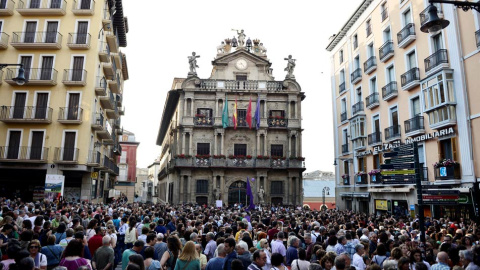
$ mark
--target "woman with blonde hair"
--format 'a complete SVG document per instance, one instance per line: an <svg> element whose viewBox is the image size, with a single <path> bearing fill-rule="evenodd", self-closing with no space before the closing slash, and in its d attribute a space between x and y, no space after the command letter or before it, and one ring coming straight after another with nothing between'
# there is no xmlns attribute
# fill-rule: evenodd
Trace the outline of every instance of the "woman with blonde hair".
<svg viewBox="0 0 480 270"><path fill-rule="evenodd" d="M267 259L265 266L262 268L265 270L270 270L272 265L271 264L271 252L269 247L268 240L265 238L264 238L259 241L259 250L263 250L266 253Z"/></svg>
<svg viewBox="0 0 480 270"><path fill-rule="evenodd" d="M196 253L195 245L193 241L188 241L185 245L183 250L179 257L178 257L174 270L201 270L199 257L197 251Z"/></svg>

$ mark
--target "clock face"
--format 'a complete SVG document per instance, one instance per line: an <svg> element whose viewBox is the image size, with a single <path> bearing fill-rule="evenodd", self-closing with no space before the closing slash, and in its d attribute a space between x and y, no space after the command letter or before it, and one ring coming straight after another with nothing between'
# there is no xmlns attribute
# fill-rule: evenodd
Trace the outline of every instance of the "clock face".
<svg viewBox="0 0 480 270"><path fill-rule="evenodd" d="M237 61L235 65L238 69L243 70L247 68L247 64L246 60L242 59L241 59Z"/></svg>

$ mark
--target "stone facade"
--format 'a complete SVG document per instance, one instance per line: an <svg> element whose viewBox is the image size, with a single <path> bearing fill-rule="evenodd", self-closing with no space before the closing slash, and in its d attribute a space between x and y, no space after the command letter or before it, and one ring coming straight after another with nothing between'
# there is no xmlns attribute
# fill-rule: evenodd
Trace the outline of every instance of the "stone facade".
<svg viewBox="0 0 480 270"><path fill-rule="evenodd" d="M302 154L301 103L305 96L296 80L275 81L272 75L271 64L264 53L238 46L234 52L221 51L212 62L213 68L209 79L201 79L191 74L185 79L175 78L167 97L156 144L162 147L158 177L159 197L170 203L187 203L214 204L216 199L222 200L223 204L244 203L248 200L245 192L247 178L256 178L251 182L255 202L291 204L301 205L303 196L302 187L302 173L305 169ZM259 128L255 126L256 120L252 119L252 128L247 127L246 116L250 101L252 118L258 108L260 117ZM237 106L238 126L234 129L232 120L235 102ZM226 101L228 100L228 116L223 114ZM262 188L266 195L262 198L258 195ZM221 116L229 125L224 128Z"/></svg>

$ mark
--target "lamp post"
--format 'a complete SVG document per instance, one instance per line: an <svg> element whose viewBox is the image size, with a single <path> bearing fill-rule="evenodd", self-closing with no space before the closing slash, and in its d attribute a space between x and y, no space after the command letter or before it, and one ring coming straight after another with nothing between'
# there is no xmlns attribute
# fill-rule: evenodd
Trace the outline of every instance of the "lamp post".
<svg viewBox="0 0 480 270"><path fill-rule="evenodd" d="M323 203L322 208L324 208L324 207L328 209L328 207L326 207L325 202L325 195L329 195L330 188L328 187L324 187L322 191L322 197Z"/></svg>
<svg viewBox="0 0 480 270"><path fill-rule="evenodd" d="M14 81L18 84L16 85L24 85L24 84L29 81L25 78L25 71L23 67L23 64L4 64L0 63L0 71L4 69L5 67L10 66L19 66L18 76L12 79Z"/></svg>

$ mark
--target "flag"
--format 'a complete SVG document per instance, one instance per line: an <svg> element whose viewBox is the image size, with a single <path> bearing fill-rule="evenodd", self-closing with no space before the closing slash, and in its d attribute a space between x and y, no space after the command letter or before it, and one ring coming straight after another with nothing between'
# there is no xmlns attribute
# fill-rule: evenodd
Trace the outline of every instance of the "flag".
<svg viewBox="0 0 480 270"><path fill-rule="evenodd" d="M258 130L260 127L260 100L261 99L257 98L257 102L255 115L254 118L255 116L256 129Z"/></svg>
<svg viewBox="0 0 480 270"><path fill-rule="evenodd" d="M249 102L249 103L246 115L246 121L250 129L252 128L252 115L251 110L252 112L251 103L251 96Z"/></svg>
<svg viewBox="0 0 480 270"><path fill-rule="evenodd" d="M248 209L250 210L254 210L255 208L255 206L253 200L253 195L251 187L249 178L247 176L247 189L246 193L248 197L249 195L249 205ZM254 181L254 178L252 178L252 181Z"/></svg>
<svg viewBox="0 0 480 270"><path fill-rule="evenodd" d="M223 128L227 128L229 125L228 108L228 98L226 97L224 106L222 114L222 122Z"/></svg>
<svg viewBox="0 0 480 270"><path fill-rule="evenodd" d="M233 121L234 129L238 128L237 127L237 119L238 121L237 116L237 99L236 97L235 101L232 120Z"/></svg>

